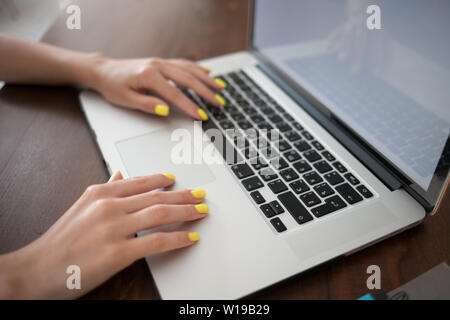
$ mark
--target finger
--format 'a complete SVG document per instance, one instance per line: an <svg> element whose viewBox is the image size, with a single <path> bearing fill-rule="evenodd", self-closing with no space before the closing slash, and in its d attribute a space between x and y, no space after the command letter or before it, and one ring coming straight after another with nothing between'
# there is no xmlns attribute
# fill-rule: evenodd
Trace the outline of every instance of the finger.
<svg viewBox="0 0 450 320"><path fill-rule="evenodd" d="M209 208L206 204L188 205L157 204L129 215L125 223L123 230L128 234L134 234L140 231L149 229L168 224L179 222L191 221L203 218L208 214Z"/></svg>
<svg viewBox="0 0 450 320"><path fill-rule="evenodd" d="M131 107L149 113L154 114L165 117L169 115L170 109L166 102L158 98L141 93L135 91L131 91L127 97L129 101Z"/></svg>
<svg viewBox="0 0 450 320"><path fill-rule="evenodd" d="M147 176L137 177L111 182L105 185L104 184L105 191L105 195L109 195L115 197L127 197L139 194L148 192L156 189L163 188L171 186L174 182L175 178L172 174L156 174Z"/></svg>
<svg viewBox="0 0 450 320"><path fill-rule="evenodd" d="M227 86L226 82L221 79L212 77L208 75L211 70L207 67L208 72L205 72L205 68L191 61L182 59L177 59L173 60L169 60L169 63L178 67L182 68L186 71L192 73L202 81L216 91L221 90Z"/></svg>
<svg viewBox="0 0 450 320"><path fill-rule="evenodd" d="M167 78L184 87L189 88L193 90L207 101L216 106L221 106L225 100L219 95L214 93L194 75L192 73L184 71L182 68L168 64L169 65L164 65L161 71L163 75Z"/></svg>
<svg viewBox="0 0 450 320"><path fill-rule="evenodd" d="M159 191L145 193L121 199L122 206L124 210L129 213L133 212L158 204L195 204L199 203L203 201L206 195L206 191L199 189L194 190L167 191L157 192Z"/></svg>
<svg viewBox="0 0 450 320"><path fill-rule="evenodd" d="M164 233L160 232L154 233L140 237L134 238L129 241L129 250L133 252L136 259L139 259L154 254L189 246L193 244L199 240L199 235L195 232L179 231L177 232Z"/></svg>
<svg viewBox="0 0 450 320"><path fill-rule="evenodd" d="M175 105L184 111L189 115L195 119L200 120L208 120L208 117L204 110L198 107L193 101L188 98L178 89L172 85L168 83L166 79L162 76L159 76L157 80L153 85L153 90L166 100Z"/></svg>
<svg viewBox="0 0 450 320"><path fill-rule="evenodd" d="M108 181L108 183L110 182L117 181L123 179L123 177L120 171L121 170L116 170L118 171L115 171Z"/></svg>

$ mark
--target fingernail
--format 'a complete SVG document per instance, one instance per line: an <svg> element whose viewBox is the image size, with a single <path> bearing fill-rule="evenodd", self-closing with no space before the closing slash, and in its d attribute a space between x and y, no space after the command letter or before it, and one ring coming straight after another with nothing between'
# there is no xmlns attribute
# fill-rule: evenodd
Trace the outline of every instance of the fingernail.
<svg viewBox="0 0 450 320"><path fill-rule="evenodd" d="M211 69L209 67L203 66L203 67L207 72L211 72Z"/></svg>
<svg viewBox="0 0 450 320"><path fill-rule="evenodd" d="M174 175L169 173L165 173L164 176L171 180L175 180L175 176Z"/></svg>
<svg viewBox="0 0 450 320"><path fill-rule="evenodd" d="M110 176L109 180L110 182L113 178L113 177L120 173L120 170L117 170Z"/></svg>
<svg viewBox="0 0 450 320"><path fill-rule="evenodd" d="M205 198L206 194L205 190L201 189L195 189L197 190L192 190L191 192L194 198L198 199L202 199Z"/></svg>
<svg viewBox="0 0 450 320"><path fill-rule="evenodd" d="M215 81L220 87L225 88L227 87L226 81L225 83L222 79L219 78L216 78Z"/></svg>
<svg viewBox="0 0 450 320"><path fill-rule="evenodd" d="M197 211L198 212L203 214L207 214L209 212L209 208L208 205L204 204L199 204L194 206Z"/></svg>
<svg viewBox="0 0 450 320"><path fill-rule="evenodd" d="M198 111L198 113L202 120L204 121L208 120L208 116L204 110L199 108Z"/></svg>
<svg viewBox="0 0 450 320"><path fill-rule="evenodd" d="M189 232L188 235L189 239L191 242L195 242L199 240L199 233L197 232Z"/></svg>
<svg viewBox="0 0 450 320"><path fill-rule="evenodd" d="M155 113L161 116L167 116L169 113L169 107L165 105L156 105L155 108Z"/></svg>
<svg viewBox="0 0 450 320"><path fill-rule="evenodd" d="M225 105L226 103L225 99L221 96L221 95L217 94L215 96L217 100L221 105Z"/></svg>

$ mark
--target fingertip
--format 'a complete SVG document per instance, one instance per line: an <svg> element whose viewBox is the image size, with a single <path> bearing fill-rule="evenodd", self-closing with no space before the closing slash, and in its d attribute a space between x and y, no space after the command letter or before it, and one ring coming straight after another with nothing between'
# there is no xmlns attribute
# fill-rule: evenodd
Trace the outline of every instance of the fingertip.
<svg viewBox="0 0 450 320"><path fill-rule="evenodd" d="M121 170L116 170L111 176L109 180L107 181L110 182L111 182L123 179L123 177L120 171Z"/></svg>
<svg viewBox="0 0 450 320"><path fill-rule="evenodd" d="M162 174L165 176L165 177L174 182L175 180L175 176L173 174L169 173Z"/></svg>
<svg viewBox="0 0 450 320"><path fill-rule="evenodd" d="M160 104L156 105L154 110L156 114L161 116L165 117L169 115L170 111L169 107L166 105L165 105Z"/></svg>

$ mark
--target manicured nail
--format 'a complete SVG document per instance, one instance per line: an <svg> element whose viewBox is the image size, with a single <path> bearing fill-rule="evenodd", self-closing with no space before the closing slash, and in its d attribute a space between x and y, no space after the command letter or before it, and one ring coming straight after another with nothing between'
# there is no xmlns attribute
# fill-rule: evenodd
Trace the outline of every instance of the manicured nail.
<svg viewBox="0 0 450 320"><path fill-rule="evenodd" d="M174 175L169 173L165 173L164 176L165 176L169 179L171 180L175 180L175 176Z"/></svg>
<svg viewBox="0 0 450 320"><path fill-rule="evenodd" d="M208 120L208 116L204 110L199 108L198 111L198 113L202 120L204 121Z"/></svg>
<svg viewBox="0 0 450 320"><path fill-rule="evenodd" d="M114 177L115 176L120 173L120 170L117 170L110 176L109 181L111 181Z"/></svg>
<svg viewBox="0 0 450 320"><path fill-rule="evenodd" d="M199 233L195 232L189 232L188 235L189 239L191 242L195 242L199 240Z"/></svg>
<svg viewBox="0 0 450 320"><path fill-rule="evenodd" d="M225 83L222 79L219 78L216 78L215 81L220 87L225 88L227 87L226 81Z"/></svg>
<svg viewBox="0 0 450 320"><path fill-rule="evenodd" d="M209 67L203 66L203 67L207 72L211 72L211 69Z"/></svg>
<svg viewBox="0 0 450 320"><path fill-rule="evenodd" d="M155 109L155 113L161 116L167 116L169 113L169 107L165 105L156 105Z"/></svg>
<svg viewBox="0 0 450 320"><path fill-rule="evenodd" d="M194 198L198 199L202 199L205 198L206 194L205 190L199 189L195 189L197 190L192 190L191 192Z"/></svg>
<svg viewBox="0 0 450 320"><path fill-rule="evenodd" d="M221 105L225 105L226 103L225 99L221 96L221 95L217 94L215 96L217 100Z"/></svg>
<svg viewBox="0 0 450 320"><path fill-rule="evenodd" d="M198 204L194 206L197 211L198 212L203 214L207 214L209 212L209 208L208 205L204 204Z"/></svg>

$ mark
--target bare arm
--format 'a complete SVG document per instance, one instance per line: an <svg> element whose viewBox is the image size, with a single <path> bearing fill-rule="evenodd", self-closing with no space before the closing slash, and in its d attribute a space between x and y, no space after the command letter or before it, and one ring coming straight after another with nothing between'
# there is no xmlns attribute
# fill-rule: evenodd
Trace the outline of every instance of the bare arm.
<svg viewBox="0 0 450 320"><path fill-rule="evenodd" d="M154 58L132 59L112 59L100 53L82 53L44 44L11 37L0 34L0 81L15 83L64 84L80 85L98 91L108 100L117 105L163 116L169 116L169 104L175 105L195 119L202 120L207 120L206 113L168 81L173 82L183 87L190 88L211 104L218 107L227 103L217 92L226 86L225 82L208 76L209 70L200 66L193 62L182 59L164 59ZM155 96L144 94L148 91L153 92Z"/></svg>

